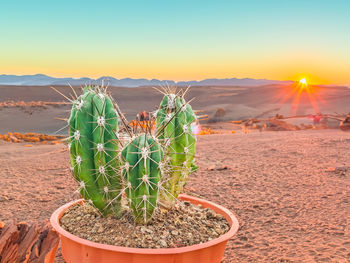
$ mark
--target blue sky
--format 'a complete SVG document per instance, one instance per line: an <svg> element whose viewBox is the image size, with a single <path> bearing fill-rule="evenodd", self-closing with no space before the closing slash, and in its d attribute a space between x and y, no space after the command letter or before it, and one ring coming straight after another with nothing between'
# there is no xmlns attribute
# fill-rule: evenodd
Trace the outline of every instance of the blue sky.
<svg viewBox="0 0 350 263"><path fill-rule="evenodd" d="M313 0L275 1L271 0L219 1L69 1L26 1L1 1L0 8L0 32L1 38L0 61L0 73L17 74L30 74L41 73L57 76L90 76L111 75L117 77L139 77L177 79L199 79L214 77L247 77L283 79L299 78L302 74L316 81L341 83L349 82L350 54L350 1L340 0Z"/></svg>

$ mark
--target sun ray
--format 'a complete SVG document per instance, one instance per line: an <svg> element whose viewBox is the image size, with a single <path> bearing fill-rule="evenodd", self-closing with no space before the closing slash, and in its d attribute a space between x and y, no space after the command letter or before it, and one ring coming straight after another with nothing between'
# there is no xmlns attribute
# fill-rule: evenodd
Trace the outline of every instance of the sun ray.
<svg viewBox="0 0 350 263"><path fill-rule="evenodd" d="M304 103L309 103L314 113L319 113L320 109L319 104L326 104L326 101L321 97L320 90L323 88L318 86L308 84L307 78L301 78L300 80L295 82L291 85L285 86L280 86L280 92L276 94L274 98L275 102L281 106L284 104L290 104L290 114L294 115L297 114L301 103L306 104Z"/></svg>

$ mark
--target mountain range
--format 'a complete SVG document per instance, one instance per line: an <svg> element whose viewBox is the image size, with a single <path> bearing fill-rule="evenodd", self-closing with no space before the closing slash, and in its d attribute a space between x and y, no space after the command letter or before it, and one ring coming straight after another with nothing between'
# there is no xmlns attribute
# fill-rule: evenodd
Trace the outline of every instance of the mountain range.
<svg viewBox="0 0 350 263"><path fill-rule="evenodd" d="M236 78L232 78L218 79L214 78L197 81L182 81L176 82L172 80L145 79L143 78L139 79L127 78L118 79L109 76L105 76L95 79L85 77L81 78L59 78L48 76L43 74L27 75L8 75L4 74L0 76L0 85L36 86L61 85L67 85L69 84L73 86L89 84L96 84L100 85L103 81L111 86L126 87L155 86L170 84L168 85L187 86L189 85L194 86L258 86L274 84L289 84L293 81L284 81L263 79L243 78L242 79Z"/></svg>

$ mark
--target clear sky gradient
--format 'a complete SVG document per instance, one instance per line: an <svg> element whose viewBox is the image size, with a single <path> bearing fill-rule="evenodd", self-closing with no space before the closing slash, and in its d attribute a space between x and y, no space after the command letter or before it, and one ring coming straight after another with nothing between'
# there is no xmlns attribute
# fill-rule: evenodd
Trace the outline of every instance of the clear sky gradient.
<svg viewBox="0 0 350 263"><path fill-rule="evenodd" d="M200 0L154 1L150 0L138 1L57 0L53 1L41 0L2 0L0 4L0 74L32 74L41 73L61 77L97 77L109 75L114 77L151 78L181 80L198 80L206 78L216 78L247 77L285 80L290 79L295 80L305 76L313 83L350 84L350 0L218 0L208 1Z"/></svg>

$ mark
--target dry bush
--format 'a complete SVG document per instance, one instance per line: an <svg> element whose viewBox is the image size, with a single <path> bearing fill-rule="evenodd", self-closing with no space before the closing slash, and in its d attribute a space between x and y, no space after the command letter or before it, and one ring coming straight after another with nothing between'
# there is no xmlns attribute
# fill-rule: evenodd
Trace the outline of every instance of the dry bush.
<svg viewBox="0 0 350 263"><path fill-rule="evenodd" d="M5 134L1 135L0 133L0 140L4 140L4 141L17 143L22 142L32 142L36 143L40 142L44 144L48 144L49 142L52 144L57 144L61 141L58 140L64 136L53 136L45 134L33 133L29 133L29 132L24 134L16 132L8 132L8 134Z"/></svg>

